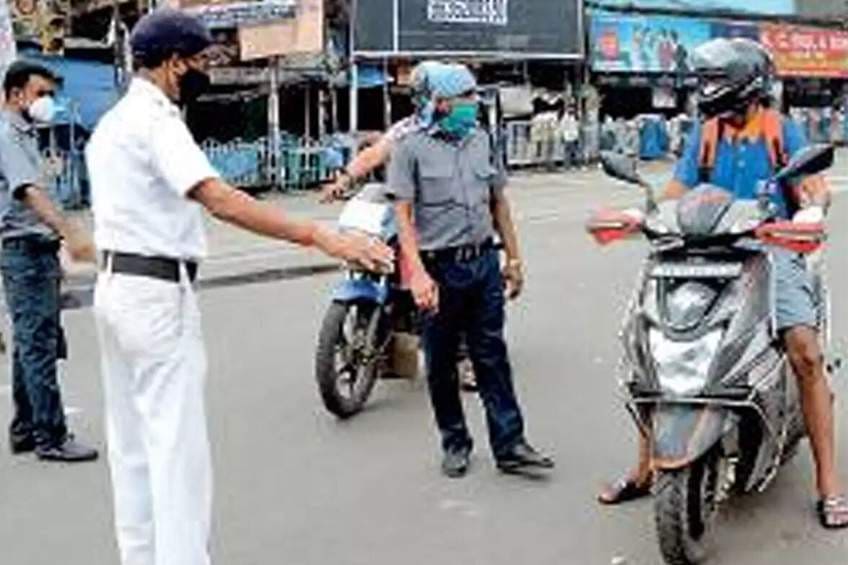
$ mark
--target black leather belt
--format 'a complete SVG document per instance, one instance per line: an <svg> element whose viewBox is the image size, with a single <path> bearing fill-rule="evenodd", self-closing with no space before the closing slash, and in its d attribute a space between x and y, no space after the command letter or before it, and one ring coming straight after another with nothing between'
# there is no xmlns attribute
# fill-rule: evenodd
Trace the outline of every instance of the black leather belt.
<svg viewBox="0 0 848 565"><path fill-rule="evenodd" d="M56 253L60 250L61 245L59 240L45 238L37 236L24 236L20 237L12 237L3 240L2 245L3 249L10 249L23 250L41 253Z"/></svg>
<svg viewBox="0 0 848 565"><path fill-rule="evenodd" d="M424 262L440 262L444 261L461 262L469 262L481 257L489 251L495 248L494 242L490 239L478 244L472 244L427 251L422 251L421 255Z"/></svg>
<svg viewBox="0 0 848 565"><path fill-rule="evenodd" d="M185 266L190 282L195 282L198 266L196 262L163 257L153 257L121 252L103 251L101 269L109 269L112 273L147 277L172 282L179 282L181 266Z"/></svg>

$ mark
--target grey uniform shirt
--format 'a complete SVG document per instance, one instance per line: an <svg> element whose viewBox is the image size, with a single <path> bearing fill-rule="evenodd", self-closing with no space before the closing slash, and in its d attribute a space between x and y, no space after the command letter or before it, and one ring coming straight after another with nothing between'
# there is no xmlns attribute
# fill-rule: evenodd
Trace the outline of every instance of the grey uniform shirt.
<svg viewBox="0 0 848 565"><path fill-rule="evenodd" d="M14 195L25 186L32 185L45 189L42 158L39 151L37 130L17 113L4 110L0 114L0 238L4 239L32 236L40 236L50 240L58 238L54 231L41 221L33 210Z"/></svg>
<svg viewBox="0 0 848 565"><path fill-rule="evenodd" d="M399 201L407 201L413 204L415 225L421 250L430 251L471 244L479 244L493 237L494 231L491 203L493 195L506 187L507 179L503 167L492 165L489 135L479 129L461 142L450 141L434 131L416 131L406 136L394 150L389 169L388 182L389 192Z"/></svg>

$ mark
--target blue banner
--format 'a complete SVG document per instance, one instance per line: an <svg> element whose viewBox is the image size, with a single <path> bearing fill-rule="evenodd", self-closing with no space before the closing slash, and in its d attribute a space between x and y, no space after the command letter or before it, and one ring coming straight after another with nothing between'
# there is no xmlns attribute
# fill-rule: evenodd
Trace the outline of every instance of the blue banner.
<svg viewBox="0 0 848 565"><path fill-rule="evenodd" d="M590 34L592 68L599 72L658 73L684 75L691 71L691 52L701 44L714 38L745 38L760 41L760 26L751 22L733 22L725 20L707 20L669 16L634 16L605 12L594 14L591 19Z"/></svg>
<svg viewBox="0 0 848 565"><path fill-rule="evenodd" d="M685 74L691 69L691 51L714 36L711 23L700 20L671 17L623 17L619 14L595 14L591 21L591 58L593 70L603 72L666 73Z"/></svg>
<svg viewBox="0 0 848 565"><path fill-rule="evenodd" d="M754 14L777 15L790 15L796 12L795 0L596 0L597 4L608 7L626 8L628 7L661 9L698 12L725 11Z"/></svg>

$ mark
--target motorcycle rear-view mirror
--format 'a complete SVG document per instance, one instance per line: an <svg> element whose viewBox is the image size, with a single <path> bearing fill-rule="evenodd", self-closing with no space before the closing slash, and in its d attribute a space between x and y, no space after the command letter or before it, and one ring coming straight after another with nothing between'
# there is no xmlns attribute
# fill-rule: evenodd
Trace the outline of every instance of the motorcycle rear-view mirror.
<svg viewBox="0 0 848 565"><path fill-rule="evenodd" d="M805 148L795 153L790 160L789 164L785 167L776 175L774 180L779 181L792 181L802 177L819 173L831 167L834 161L834 150L833 146L826 144L817 144Z"/></svg>
<svg viewBox="0 0 848 565"><path fill-rule="evenodd" d="M600 158L602 167L605 173L611 177L633 184L641 186L647 185L638 172L636 159L627 156L619 153L608 151L601 151Z"/></svg>

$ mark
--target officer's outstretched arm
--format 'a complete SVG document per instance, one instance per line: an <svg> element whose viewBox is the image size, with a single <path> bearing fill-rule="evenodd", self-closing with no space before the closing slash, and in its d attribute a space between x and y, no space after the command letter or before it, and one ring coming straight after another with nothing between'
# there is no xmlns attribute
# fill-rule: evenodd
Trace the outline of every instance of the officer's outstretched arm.
<svg viewBox="0 0 848 565"><path fill-rule="evenodd" d="M300 220L291 217L278 207L257 200L218 179L211 178L201 182L189 192L189 197L203 205L212 215L221 220L261 235L292 242L307 247L314 246L328 255L345 260L357 262L372 270L391 270L393 263L393 253L390 248L380 242L355 234L342 234L308 219Z"/></svg>

